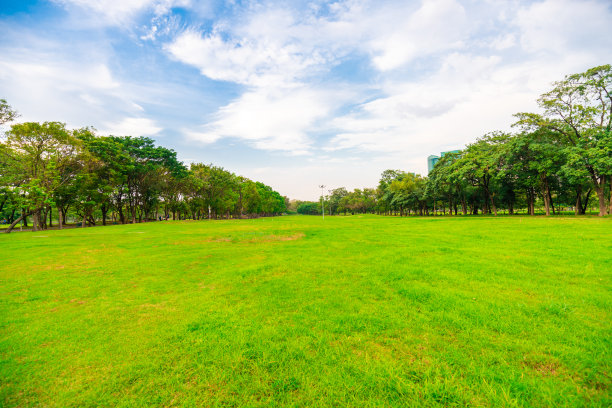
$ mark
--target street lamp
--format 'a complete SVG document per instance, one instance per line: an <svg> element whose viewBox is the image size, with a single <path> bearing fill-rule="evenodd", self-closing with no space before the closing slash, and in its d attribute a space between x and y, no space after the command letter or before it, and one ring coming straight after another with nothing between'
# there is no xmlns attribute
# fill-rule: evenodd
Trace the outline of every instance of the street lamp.
<svg viewBox="0 0 612 408"><path fill-rule="evenodd" d="M319 188L321 188L322 192L321 198L322 206L322 215L324 221L324 190L326 186L324 185L320 185Z"/></svg>

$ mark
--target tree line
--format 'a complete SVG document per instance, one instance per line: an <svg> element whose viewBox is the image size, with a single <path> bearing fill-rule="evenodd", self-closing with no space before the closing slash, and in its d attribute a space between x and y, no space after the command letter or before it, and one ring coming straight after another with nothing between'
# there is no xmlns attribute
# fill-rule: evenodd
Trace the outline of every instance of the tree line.
<svg viewBox="0 0 612 408"><path fill-rule="evenodd" d="M515 132L493 132L483 136L457 153L449 153L440 158L427 177L399 170L387 170L382 173L377 189L359 189L349 192L344 188L333 189L318 202L300 202L296 209L301 214L321 214L321 204L329 214L339 214L348 212L408 215L449 214L498 214L499 210L513 215L518 209L534 216L538 207L548 216L570 208L575 214L585 214L590 204L594 204L600 216L612 213L612 70L610 65L602 65L578 74L566 76L564 80L553 83L552 89L541 95L537 102L543 113L516 113Z"/></svg>
<svg viewBox="0 0 612 408"><path fill-rule="evenodd" d="M155 220L236 218L278 215L286 211L287 199L265 184L243 177L211 164L194 163L188 167L179 161L174 150L155 145L152 139L144 137L97 136L91 128L70 130L60 122L26 122L12 125L0 142L0 220L11 225L4 231L9 232L21 221L27 227L29 219L33 231L52 227L55 219L60 230L65 226L69 215L83 227L111 222L124 224ZM0 124L15 120L18 115L4 100L0 100Z"/></svg>
<svg viewBox="0 0 612 408"><path fill-rule="evenodd" d="M511 214L521 210L533 216L540 207L547 216L569 209L583 215L594 202L600 216L612 213L612 70L610 65L602 65L553 83L552 89L538 98L541 113L517 113L514 132L492 132L480 138L457 153L449 153L440 158L427 177L399 170L386 170L382 174L377 188L356 189L350 192L343 187L332 190L318 202L291 202L270 187L210 164L194 163L188 167L178 160L173 150L158 146L148 137L97 136L91 128L69 130L60 122L30 122L13 124L0 141L0 220L10 224L6 231L10 232L20 221L26 224L31 220L33 231L53 226L53 219L61 229L70 215L84 227L109 222L132 223L157 219L196 219L235 218L276 215L289 210L304 214L320 214L323 206L328 214L369 213L406 215L453 214L498 214L499 210ZM14 121L19 115L4 100L0 100L0 124Z"/></svg>

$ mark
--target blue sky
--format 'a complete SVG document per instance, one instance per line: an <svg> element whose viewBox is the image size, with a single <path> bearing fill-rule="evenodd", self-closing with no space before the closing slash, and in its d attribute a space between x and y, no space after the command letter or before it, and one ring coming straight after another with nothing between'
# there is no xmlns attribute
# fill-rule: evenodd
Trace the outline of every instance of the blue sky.
<svg viewBox="0 0 612 408"><path fill-rule="evenodd" d="M214 163L242 175L265 182L291 198L316 199L320 191L317 186L375 187L381 172L389 168L426 173L426 156L459 148L492 130L509 130L515 112L537 110L535 100L555 79L612 61L612 2L605 0L546 0L542 1L454 0L221 1L171 0L0 0L0 94L29 121L61 120L71 127L95 126L99 134L147 136L176 151L182 161Z"/></svg>

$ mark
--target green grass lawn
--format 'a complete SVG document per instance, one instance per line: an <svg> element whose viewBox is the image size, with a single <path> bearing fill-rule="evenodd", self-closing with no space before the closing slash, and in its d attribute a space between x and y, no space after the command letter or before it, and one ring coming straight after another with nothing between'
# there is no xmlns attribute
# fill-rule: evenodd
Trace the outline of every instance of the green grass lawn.
<svg viewBox="0 0 612 408"><path fill-rule="evenodd" d="M189 406L341 406L370 407L403 406L610 406L612 353L612 220L608 218L460 217L407 218L367 216L327 217L293 216L252 220L171 222L0 235L0 406Z"/></svg>

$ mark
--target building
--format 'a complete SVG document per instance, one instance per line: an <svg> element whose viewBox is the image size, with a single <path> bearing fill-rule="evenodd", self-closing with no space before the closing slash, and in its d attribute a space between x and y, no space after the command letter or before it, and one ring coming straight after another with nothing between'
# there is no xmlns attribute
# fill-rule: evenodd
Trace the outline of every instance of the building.
<svg viewBox="0 0 612 408"><path fill-rule="evenodd" d="M432 155L428 156L427 160L428 166L428 172L431 172L439 159L449 153L460 153L460 150L453 150L451 151L441 152L440 156Z"/></svg>
<svg viewBox="0 0 612 408"><path fill-rule="evenodd" d="M433 169L435 165L440 158L440 156L433 155L429 155L427 159L428 168L428 172L431 172Z"/></svg>

